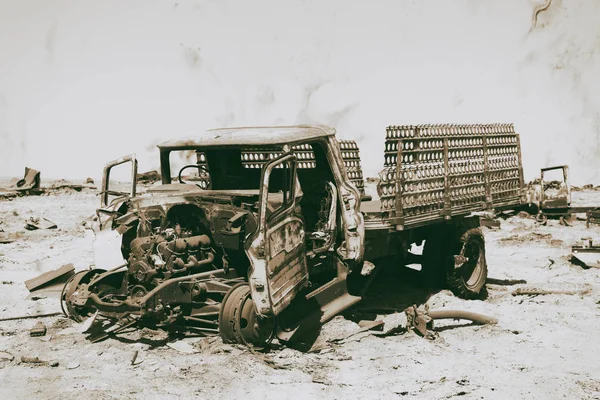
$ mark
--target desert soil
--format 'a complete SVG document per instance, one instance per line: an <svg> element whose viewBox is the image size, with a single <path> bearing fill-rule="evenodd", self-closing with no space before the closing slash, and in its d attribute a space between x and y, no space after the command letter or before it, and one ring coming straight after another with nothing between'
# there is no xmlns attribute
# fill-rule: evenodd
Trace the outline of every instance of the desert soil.
<svg viewBox="0 0 600 400"><path fill-rule="evenodd" d="M306 353L279 346L264 354L256 354L240 347L225 345L217 338L170 338L160 331L138 330L98 343L91 343L79 329L80 325L61 316L0 322L0 397L7 399L66 399L70 398L125 399L199 398L204 399L263 398L408 398L441 399L456 397L463 399L600 399L600 342L597 335L600 328L600 269L584 269L569 262L570 247L586 236L600 240L600 225L587 229L581 220L567 228L550 219L546 227L516 216L501 221L501 230L484 229L490 278L527 280L527 285L488 285L488 298L479 302L458 299L449 292L430 293L420 285L417 272L406 268L381 275L364 301L345 315L337 317L323 328L319 341L325 347L318 352ZM0 201L0 235L19 232L15 242L0 245L0 318L60 311L58 299L28 300L24 281L71 262L78 271L93 264L93 233L88 227L100 200L94 190L85 189L80 192L65 190L59 193ZM457 309L479 312L499 319L497 326L474 326L466 321L441 321L435 324L435 340L427 340L411 332L382 337L365 332L341 342L330 341L358 331L358 319L384 319L387 327L398 321L405 306L426 304L432 309ZM513 296L511 292L520 287L567 290L590 290L582 295ZM25 220L32 216L44 217L56 223L59 229L30 231L24 229ZM573 205L600 204L600 192L574 192ZM45 337L30 337L29 330L39 320L49 328ZM22 357L36 357L49 363L39 365L20 362ZM390 308L387 314L369 315L368 308ZM135 351L139 353L134 365L130 362Z"/></svg>

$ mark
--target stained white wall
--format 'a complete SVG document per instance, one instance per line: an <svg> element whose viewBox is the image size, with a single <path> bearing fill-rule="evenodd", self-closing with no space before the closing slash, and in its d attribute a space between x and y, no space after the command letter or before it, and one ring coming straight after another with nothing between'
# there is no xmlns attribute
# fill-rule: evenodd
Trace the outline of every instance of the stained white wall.
<svg viewBox="0 0 600 400"><path fill-rule="evenodd" d="M521 137L526 178L533 179L542 165L570 163L574 183L600 182L600 0L554 0L548 11L540 14L538 28L529 33L534 2L526 0L385 0L362 1L338 0L232 0L112 0L108 1L26 0L0 0L0 176L20 176L25 166L41 169L44 177L82 178L99 175L105 161L137 151L142 171L157 167L155 143L214 127L243 125L321 123L336 126L341 137L359 140L366 175L375 175L382 166L383 142L386 125L444 122L514 122Z"/></svg>

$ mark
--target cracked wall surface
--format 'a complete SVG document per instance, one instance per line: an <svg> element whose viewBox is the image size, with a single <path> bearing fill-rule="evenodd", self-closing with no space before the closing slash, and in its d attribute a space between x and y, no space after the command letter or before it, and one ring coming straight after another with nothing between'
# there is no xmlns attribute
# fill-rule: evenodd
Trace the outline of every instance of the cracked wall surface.
<svg viewBox="0 0 600 400"><path fill-rule="evenodd" d="M27 2L0 2L0 176L20 176L26 165L41 170L44 177L81 178L100 175L104 162L137 151L142 171L157 167L158 157L154 146L160 141L192 134L212 127L244 125L319 123L335 126L342 138L358 140L366 176L374 176L382 167L386 124L513 122L521 137L525 173L528 180L538 175L540 167L555 164L570 164L574 183L600 183L600 26L600 2L580 0L567 1L555 0L539 14L532 29L532 17L547 1L508 0L504 1L462 0L447 2L440 0L354 2L341 1L208 1L194 0L77 2L32 0Z"/></svg>

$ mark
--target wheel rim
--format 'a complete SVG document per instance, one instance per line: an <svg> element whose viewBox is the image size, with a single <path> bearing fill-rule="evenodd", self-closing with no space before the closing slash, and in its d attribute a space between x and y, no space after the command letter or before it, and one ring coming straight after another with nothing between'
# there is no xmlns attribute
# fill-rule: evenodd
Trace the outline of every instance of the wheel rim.
<svg viewBox="0 0 600 400"><path fill-rule="evenodd" d="M226 295L223 300L219 317L219 330L222 338L225 343L236 343L254 346L255 347L264 347L273 339L275 325L274 320L270 318L262 319L257 315L253 304L249 287L247 283L242 283L233 287Z"/></svg>
<svg viewBox="0 0 600 400"><path fill-rule="evenodd" d="M480 279L483 268L484 257L483 256L483 250L481 244L476 240L469 240L464 249L464 256L469 260L463 265L461 273L466 285L471 288L476 286Z"/></svg>
<svg viewBox="0 0 600 400"><path fill-rule="evenodd" d="M239 289L248 283L243 282L235 285L226 293L223 299L219 313L219 331L222 338L225 343L238 343L235 332L235 327L234 310L241 300L238 295Z"/></svg>
<svg viewBox="0 0 600 400"><path fill-rule="evenodd" d="M73 275L65 285L61 294L61 307L63 308L63 312L70 318L76 321L81 322L87 317L91 315L94 309L91 307L75 305L70 300L71 296L79 289L80 285L89 283L94 274L98 272L104 272L104 270L90 270L88 271L81 271ZM62 305L63 300L64 302L64 308Z"/></svg>
<svg viewBox="0 0 600 400"><path fill-rule="evenodd" d="M241 311L238 315L237 327L239 328L240 336L244 344L263 347L269 344L273 338L275 325L274 320L270 318L261 319L256 313L254 305L251 296L249 288L241 304Z"/></svg>

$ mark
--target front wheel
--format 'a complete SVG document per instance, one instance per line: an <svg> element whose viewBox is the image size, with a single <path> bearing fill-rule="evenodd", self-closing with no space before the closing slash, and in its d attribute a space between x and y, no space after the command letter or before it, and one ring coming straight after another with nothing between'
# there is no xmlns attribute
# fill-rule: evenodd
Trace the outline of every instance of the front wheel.
<svg viewBox="0 0 600 400"><path fill-rule="evenodd" d="M484 290L488 272L485 254L485 243L483 234L481 228L474 228L465 232L459 240L460 251L459 256L465 261L460 265L456 265L447 272L447 285L456 296L467 299L477 299L483 297L485 290Z"/></svg>
<svg viewBox="0 0 600 400"><path fill-rule="evenodd" d="M218 324L220 334L224 343L234 343L248 345L261 348L267 346L273 340L275 323L273 318L261 318L256 312L251 296L250 289L248 283L244 282L232 287L225 296L221 305Z"/></svg>

